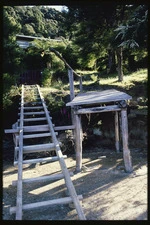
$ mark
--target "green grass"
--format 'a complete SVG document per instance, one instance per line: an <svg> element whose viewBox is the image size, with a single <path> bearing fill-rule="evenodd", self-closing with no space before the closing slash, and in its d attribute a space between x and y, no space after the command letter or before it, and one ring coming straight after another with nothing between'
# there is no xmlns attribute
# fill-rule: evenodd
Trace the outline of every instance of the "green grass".
<svg viewBox="0 0 150 225"><path fill-rule="evenodd" d="M108 89L112 88L120 90L128 91L132 90L131 93L131 94L136 95L136 94L133 89L137 86L139 85L143 85L143 87L147 83L148 77L148 73L147 69L139 69L138 71L125 75L124 76L124 80L121 82L118 81L118 74L116 73L114 74L110 74L105 76L101 76L101 74L95 71L77 71L81 76L82 74L83 86L83 91L93 90L99 90ZM76 87L77 86L77 82L75 82Z"/></svg>
<svg viewBox="0 0 150 225"><path fill-rule="evenodd" d="M132 96L132 99L129 104L133 106L134 103L134 105L138 111L138 113L142 113L146 114L147 112L147 87L148 73L147 69L141 69L137 71L126 75L124 75L124 79L122 82L118 82L118 78L117 74L111 74L104 78L104 76L103 75L102 79L96 71L82 71L78 72L79 74L83 76L83 90L84 92L89 91L100 91L110 89L114 89L125 92L126 93ZM66 102L70 101L70 97L69 82L64 84L60 79L59 81L55 82L54 81L50 87L41 87L41 90L50 108L55 111L59 110L66 105ZM79 93L79 81L75 80L74 85L75 95ZM139 97L141 102L137 102Z"/></svg>
<svg viewBox="0 0 150 225"><path fill-rule="evenodd" d="M104 78L100 79L100 85L108 85L109 88L109 85L117 87L125 88L123 89L129 90L129 88L133 87L138 83L145 84L147 82L148 78L148 74L147 69L141 69L137 71L127 75L124 75L124 80L122 82L118 82L118 78L117 74L116 77L112 77Z"/></svg>
<svg viewBox="0 0 150 225"><path fill-rule="evenodd" d="M77 71L79 74L83 76L83 91L93 91L113 88L116 89L126 91L133 96L138 97L143 96L147 97L146 94L146 90L148 77L148 73L147 69L139 69L138 71L125 75L124 76L124 80L121 82L118 81L118 74L106 75L105 79L103 75L102 79L96 71ZM58 82L54 82L52 86L50 87L41 87L41 91L43 92L43 95L47 95L49 92L58 94L58 93L63 95L64 96L69 94L69 80L67 85L62 83L64 82L60 81ZM74 81L74 85L75 93L79 93L79 81Z"/></svg>

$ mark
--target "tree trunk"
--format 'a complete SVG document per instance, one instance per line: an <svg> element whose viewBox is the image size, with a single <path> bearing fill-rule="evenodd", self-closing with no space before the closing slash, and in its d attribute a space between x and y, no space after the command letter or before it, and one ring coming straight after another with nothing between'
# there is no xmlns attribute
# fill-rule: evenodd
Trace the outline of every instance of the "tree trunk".
<svg viewBox="0 0 150 225"><path fill-rule="evenodd" d="M123 81L123 71L122 66L123 58L122 51L122 47L118 47L120 48L117 48L116 52L117 56L118 66L118 81Z"/></svg>
<svg viewBox="0 0 150 225"><path fill-rule="evenodd" d="M116 70L116 65L115 56L115 52L114 51L109 49L108 52L108 73L111 74L109 73L114 73Z"/></svg>
<svg viewBox="0 0 150 225"><path fill-rule="evenodd" d="M128 66L130 71L134 71L135 70L135 66L134 55L129 55L128 58Z"/></svg>

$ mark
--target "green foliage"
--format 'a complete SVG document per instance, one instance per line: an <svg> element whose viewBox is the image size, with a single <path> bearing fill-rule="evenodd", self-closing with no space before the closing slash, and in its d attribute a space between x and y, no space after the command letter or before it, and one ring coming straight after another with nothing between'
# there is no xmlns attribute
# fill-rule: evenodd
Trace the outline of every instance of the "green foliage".
<svg viewBox="0 0 150 225"><path fill-rule="evenodd" d="M52 76L53 78L52 73L49 69L45 68L47 69L44 69L43 73L42 71L42 85L46 87L50 87L52 83Z"/></svg>
<svg viewBox="0 0 150 225"><path fill-rule="evenodd" d="M144 5L134 5L114 4L110 5L109 10L105 3L102 4L97 4L84 7L83 8L84 4L82 5L79 4L69 8L68 16L69 14L72 18L71 30L77 23L76 29L73 34L72 40L78 47L78 61L81 69L98 69L102 72L108 68L114 72L117 67L116 62L111 60L110 50L115 53L116 48L119 46L129 47L133 49L139 45L140 45L141 49L145 46L142 43L142 34L139 30L142 28L144 36L143 42L146 44L145 38L147 33L146 26L147 22L147 7ZM131 57L130 56L131 52L129 49L128 56L126 51L126 57ZM116 40L115 38L116 33L114 31L115 29L118 33ZM125 70L130 69L130 67L126 67ZM124 38L121 40L119 39Z"/></svg>
<svg viewBox="0 0 150 225"><path fill-rule="evenodd" d="M92 73L91 78L93 81L94 82L96 82L98 77L97 75L93 74Z"/></svg>
<svg viewBox="0 0 150 225"><path fill-rule="evenodd" d="M51 58L52 70L55 71L63 71L63 70L65 67L64 62L57 57L54 53L49 53L51 54Z"/></svg>
<svg viewBox="0 0 150 225"><path fill-rule="evenodd" d="M53 94L49 94L46 96L47 106L52 109L53 109L53 113L55 111L57 111L63 107L65 103L64 102L62 98L62 96L56 95L54 96Z"/></svg>
<svg viewBox="0 0 150 225"><path fill-rule="evenodd" d="M32 36L36 34L36 33L32 25L28 24L25 24L22 30L23 32L24 33Z"/></svg>
<svg viewBox="0 0 150 225"><path fill-rule="evenodd" d="M121 46L129 48L133 48L141 46L147 47L147 34L148 16L148 9L146 5L141 5L139 6L138 6L131 16L131 17L128 21L127 20L125 25L123 25L122 24L114 31L118 32L116 36L116 39L121 42L119 46Z"/></svg>
<svg viewBox="0 0 150 225"><path fill-rule="evenodd" d="M68 11L60 12L45 6L35 6L31 7L25 6L4 6L3 11L3 22L4 38L3 43L4 51L4 61L3 63L4 73L14 74L18 74L26 69L39 69L44 70L47 66L52 72L55 78L64 77L65 65L54 53L50 53L50 48L53 48L60 52L73 69L79 69L98 70L103 73L115 72L117 67L116 54L116 49L118 45L125 47L130 47L130 49L127 48L123 53L123 69L127 71L133 71L137 69L139 64L142 67L146 66L147 51L146 47L147 43L147 19L148 11L146 5L127 5L115 3L110 4L110 8L107 3L98 3L90 5L86 5L76 4L71 7L68 2ZM44 41L35 40L34 42L35 46L24 51L16 45L16 36L15 38L16 33L56 39L60 38L62 42ZM139 45L139 51L134 48ZM41 51L44 51L43 57L41 57ZM52 83L49 78L48 84ZM117 38L115 39L116 33L117 31ZM130 56L134 54L134 58ZM112 59L112 54L114 58Z"/></svg>
<svg viewBox="0 0 150 225"><path fill-rule="evenodd" d="M18 86L11 85L9 82L9 85L8 85L6 90L6 84L4 88L5 91L3 93L3 108L4 112L8 110L8 108L9 108L15 103L14 100L15 99L17 98L15 97L20 95L20 88L16 87ZM5 82L7 78L7 81L8 79L11 83L11 78L9 78L9 74L6 79L6 74L5 75Z"/></svg>
<svg viewBox="0 0 150 225"><path fill-rule="evenodd" d="M66 44L63 42L54 42L50 40L42 40L44 41L39 40L35 40L33 43L34 47L33 49L35 48L37 52L41 52L42 61L44 62L47 69L44 69L43 74L42 83L44 86L49 85L47 86L51 85L52 81L58 79L56 78L62 77L65 69L65 65L63 61L57 56L52 51L51 53L51 48L56 48L54 49L61 52L65 52Z"/></svg>
<svg viewBox="0 0 150 225"><path fill-rule="evenodd" d="M58 11L55 10L48 7L40 6L35 6L31 7L25 6L14 6L13 8L17 16L17 18L21 25L21 33L25 35L30 35L35 34L35 36L42 36L48 38L48 37L53 38L57 37L63 33L64 33L62 29L62 23L64 19L63 16L63 14Z"/></svg>
<svg viewBox="0 0 150 225"><path fill-rule="evenodd" d="M4 73L3 76L2 80L3 84L3 93L6 93L10 90L11 86L15 85L16 84L17 76L15 75L13 76L8 73Z"/></svg>
<svg viewBox="0 0 150 225"><path fill-rule="evenodd" d="M17 16L15 11L13 7L8 6L4 6L3 11L3 53L3 60L4 58L3 65L3 72L6 73L13 74L11 75L18 73L21 67L22 60L21 58L23 54L23 51L17 46L15 37L16 33L20 32L21 26L17 19Z"/></svg>

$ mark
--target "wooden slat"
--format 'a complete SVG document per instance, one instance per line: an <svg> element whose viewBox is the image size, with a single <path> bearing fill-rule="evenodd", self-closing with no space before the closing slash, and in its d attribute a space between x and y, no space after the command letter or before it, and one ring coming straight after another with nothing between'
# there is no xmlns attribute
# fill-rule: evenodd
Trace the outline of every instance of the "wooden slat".
<svg viewBox="0 0 150 225"><path fill-rule="evenodd" d="M31 126L24 126L23 128L24 132L38 132L45 131L49 131L48 125L35 125Z"/></svg>
<svg viewBox="0 0 150 225"><path fill-rule="evenodd" d="M37 96L36 100L40 100L42 98L38 97Z"/></svg>
<svg viewBox="0 0 150 225"><path fill-rule="evenodd" d="M25 110L38 109L43 109L43 107L41 106L34 106L32 107L24 107L24 111ZM19 109L20 109L20 108L19 107Z"/></svg>
<svg viewBox="0 0 150 225"><path fill-rule="evenodd" d="M51 162L58 161L58 157L56 156L52 156L54 157L47 157L35 159L23 160L23 164L31 164L43 162ZM15 167L18 163L18 161L14 161L14 165ZM67 156L65 155L63 155L63 158L67 158Z"/></svg>
<svg viewBox="0 0 150 225"><path fill-rule="evenodd" d="M42 114L40 115L44 114L46 114L42 111L40 112L25 112L24 115L39 115ZM20 113L17 114L20 115Z"/></svg>
<svg viewBox="0 0 150 225"><path fill-rule="evenodd" d="M24 102L24 105L31 104L39 105L40 104L41 106L42 102L40 101L38 101L34 102L36 101L33 101L29 102ZM20 102L19 104L21 104Z"/></svg>
<svg viewBox="0 0 150 225"><path fill-rule="evenodd" d="M48 125L39 125L43 127L40 127L36 125L34 126L36 127L32 126L31 128L31 126L27 128L25 128L24 132L29 132L44 131L49 131ZM56 131L67 130L71 130L75 129L75 125L71 125L69 126L58 126L54 127L55 132ZM5 129L5 133L18 133L19 131L19 127L16 129Z"/></svg>
<svg viewBox="0 0 150 225"><path fill-rule="evenodd" d="M84 105L97 104L102 103L115 102L123 100L128 100L132 98L131 96L123 92L118 91L114 89L109 89L111 90L107 90L96 92L91 91L93 92L80 93L70 102L65 105L67 106Z"/></svg>
<svg viewBox="0 0 150 225"><path fill-rule="evenodd" d="M49 131L49 126L47 125L36 125L32 126L24 126L24 132L28 132L43 131ZM55 132L56 131L64 130L75 129L75 126L73 125L69 126L60 126L54 127ZM52 125L54 126L54 124Z"/></svg>
<svg viewBox="0 0 150 225"><path fill-rule="evenodd" d="M41 202L32 203L23 205L22 208L24 210L30 210L36 208L42 207L45 206L49 206L63 204L68 204L72 202L72 198L70 197L65 197L63 198L62 198L50 200L45 201ZM16 207L11 207L10 210L10 214L15 213L16 211ZM77 197L78 201L83 199L83 196L82 195L78 195Z"/></svg>
<svg viewBox="0 0 150 225"><path fill-rule="evenodd" d="M111 106L99 107L95 107L87 108L79 109L74 113L79 114L87 114L90 113L88 114L97 113L105 112L116 111L121 111L121 107L120 109L118 105L113 105Z"/></svg>
<svg viewBox="0 0 150 225"><path fill-rule="evenodd" d="M73 202L76 209L78 215L80 220L86 220L86 219L81 206L75 189L69 174L69 172L66 165L60 148L59 143L55 134L52 122L49 116L48 111L43 98L42 97L40 90L38 85L37 85L39 92L46 116L47 120L52 136L53 143L55 144L56 149L56 153L59 159L59 164L60 162L61 169L65 177L65 182L68 190Z"/></svg>
<svg viewBox="0 0 150 225"><path fill-rule="evenodd" d="M56 131L65 130L71 130L75 129L75 126L73 125L69 125L71 126L58 126L54 127L55 132Z"/></svg>
<svg viewBox="0 0 150 225"><path fill-rule="evenodd" d="M4 132L8 134L11 133L15 133L13 134L18 133L19 133L19 128L15 129L5 129Z"/></svg>
<svg viewBox="0 0 150 225"><path fill-rule="evenodd" d="M26 122L38 121L42 121L46 120L46 117L43 117L39 118L29 118L23 120Z"/></svg>
<svg viewBox="0 0 150 225"><path fill-rule="evenodd" d="M43 144L35 145L23 146L23 153L29 153L38 152L47 151L51 151L55 150L55 146L54 143L51 143L47 144ZM15 147L15 151L18 151L19 149L19 147Z"/></svg>
<svg viewBox="0 0 150 225"><path fill-rule="evenodd" d="M61 173L57 173L59 174L54 174L47 176L42 176L33 178L25 179L21 180L24 182L22 183L27 183L38 182L49 181L47 180L52 181L59 180L64 178L64 175ZM16 186L17 184L17 180L13 181L12 182L12 186ZM70 172L70 176L73 176L74 175L73 172Z"/></svg>
<svg viewBox="0 0 150 225"><path fill-rule="evenodd" d="M49 133L45 133L35 134L27 135L23 135L23 139L37 138L42 137L50 137L51 135L50 131ZM56 135L58 135L58 132L56 132Z"/></svg>

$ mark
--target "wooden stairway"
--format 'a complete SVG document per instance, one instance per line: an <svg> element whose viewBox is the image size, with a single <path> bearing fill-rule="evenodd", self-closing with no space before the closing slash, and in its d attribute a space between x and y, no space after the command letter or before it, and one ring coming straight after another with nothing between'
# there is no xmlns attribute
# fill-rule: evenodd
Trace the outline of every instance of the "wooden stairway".
<svg viewBox="0 0 150 225"><path fill-rule="evenodd" d="M74 129L74 126L59 127L55 127L52 123L52 118L51 118L43 97L41 93L38 85L22 85L22 90L19 117L20 117L10 130L5 130L5 133L13 133L14 140L15 144L14 159L14 165L18 165L18 180L12 182L12 185L17 185L17 198L15 207L10 207L10 213L16 213L16 220L22 220L22 210L28 210L40 207L49 206L57 204L67 204L73 202L79 218L81 221L86 219L79 201L83 199L82 195L77 195L76 191L73 184L70 176L74 174L68 172L65 161L66 156L62 154L61 148L60 147L61 143L57 139L57 130ZM23 186L25 183L42 181L45 180L57 180L60 179L64 179L67 188L70 196L62 198L33 203L27 204L23 204ZM59 161L62 172L58 174L54 175L45 176L28 179L23 179L23 164L29 164L41 162L50 162L52 161ZM51 157L33 158L25 160L24 157L25 154L44 152L47 151L55 151L57 156ZM49 137L49 141L45 144L25 145L25 141L35 139L39 140L43 137ZM44 122L45 120L45 124L39 125L33 125L34 122ZM32 93L33 95L33 99L27 99L27 96Z"/></svg>

